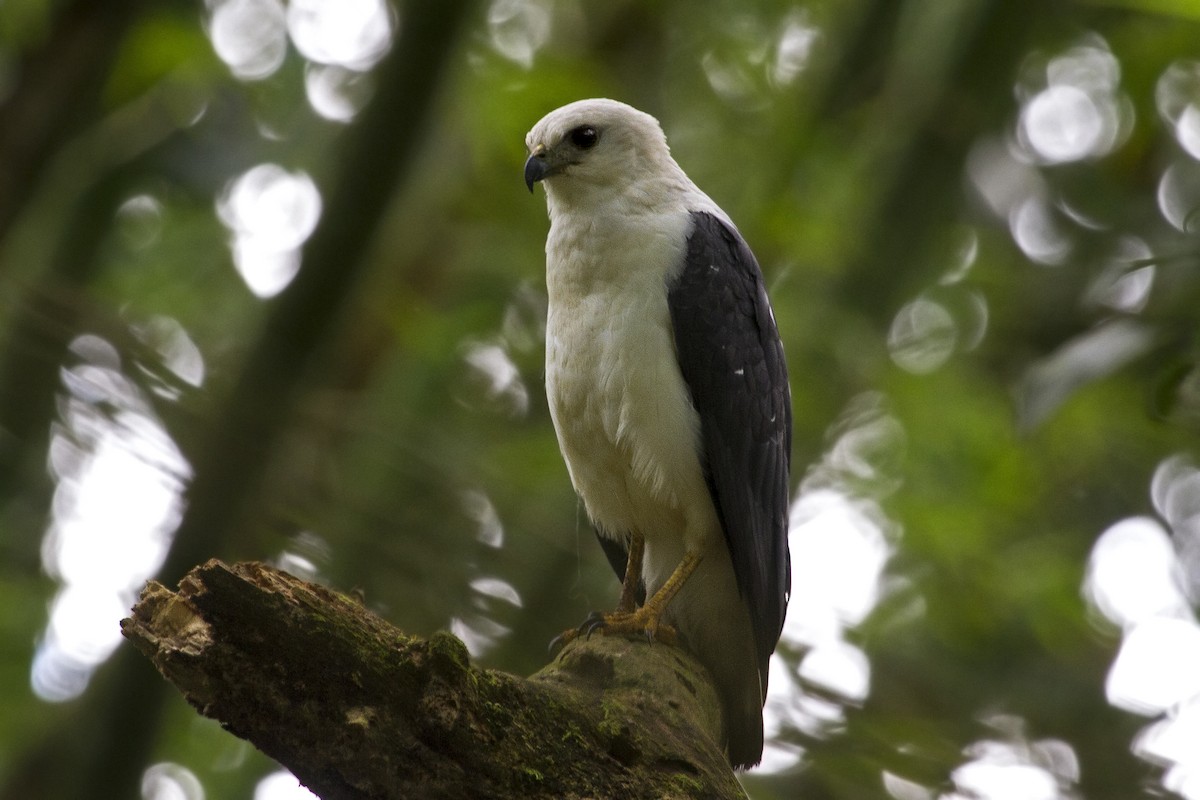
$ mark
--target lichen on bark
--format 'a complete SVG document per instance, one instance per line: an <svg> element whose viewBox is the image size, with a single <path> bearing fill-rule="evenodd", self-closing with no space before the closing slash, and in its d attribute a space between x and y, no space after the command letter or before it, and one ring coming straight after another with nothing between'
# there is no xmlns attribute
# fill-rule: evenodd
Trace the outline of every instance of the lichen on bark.
<svg viewBox="0 0 1200 800"><path fill-rule="evenodd" d="M279 761L324 800L411 797L434 798L731 798L744 796L718 745L719 708L708 673L687 652L661 644L603 636L579 637L537 674L524 678L474 665L463 643L445 631L424 639L406 635L349 597L258 563L227 564L211 561L189 573L174 592L155 582L148 585L121 630L199 710Z"/></svg>

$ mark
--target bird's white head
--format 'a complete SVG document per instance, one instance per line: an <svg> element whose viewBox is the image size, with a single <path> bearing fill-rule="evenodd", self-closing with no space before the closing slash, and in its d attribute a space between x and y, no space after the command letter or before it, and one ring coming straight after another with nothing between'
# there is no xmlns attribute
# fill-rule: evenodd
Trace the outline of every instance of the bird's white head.
<svg viewBox="0 0 1200 800"><path fill-rule="evenodd" d="M690 184L672 158L662 128L655 118L626 104L608 99L586 99L553 110L533 126L525 140L529 155L524 171L525 181L532 192L534 182L544 182L551 200L570 204L585 197L590 204L607 193L625 193L646 181Z"/></svg>

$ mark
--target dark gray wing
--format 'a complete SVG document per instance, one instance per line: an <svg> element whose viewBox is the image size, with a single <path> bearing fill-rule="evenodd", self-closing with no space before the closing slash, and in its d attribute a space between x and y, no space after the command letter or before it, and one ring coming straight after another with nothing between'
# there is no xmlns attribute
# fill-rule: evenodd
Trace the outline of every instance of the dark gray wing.
<svg viewBox="0 0 1200 800"><path fill-rule="evenodd" d="M667 291L679 365L701 423L705 474L724 533L739 589L749 606L764 693L766 686L767 664L779 638L790 591L790 563L787 535L792 417L789 386L782 347L757 260L739 234L717 217L707 212L692 212L694 228L688 239L684 269Z"/></svg>

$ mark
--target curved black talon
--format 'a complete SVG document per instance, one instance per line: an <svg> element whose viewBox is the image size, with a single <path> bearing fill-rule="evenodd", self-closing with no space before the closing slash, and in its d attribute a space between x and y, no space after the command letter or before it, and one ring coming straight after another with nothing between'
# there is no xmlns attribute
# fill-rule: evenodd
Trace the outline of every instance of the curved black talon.
<svg viewBox="0 0 1200 800"><path fill-rule="evenodd" d="M584 634L585 639L590 639L590 637L595 631L606 627L607 623L605 616L602 612L592 611L578 627L577 632Z"/></svg>
<svg viewBox="0 0 1200 800"><path fill-rule="evenodd" d="M593 611L575 628L567 630L552 639L549 644L548 649L549 654L553 655L563 648L569 642L580 635L584 635L587 640L593 632L604 627L607 623L603 612Z"/></svg>

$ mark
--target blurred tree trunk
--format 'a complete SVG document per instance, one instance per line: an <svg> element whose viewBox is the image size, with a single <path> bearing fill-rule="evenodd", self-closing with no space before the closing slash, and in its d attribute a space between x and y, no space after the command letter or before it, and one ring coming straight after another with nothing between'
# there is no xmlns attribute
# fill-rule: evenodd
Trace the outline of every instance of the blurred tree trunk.
<svg viewBox="0 0 1200 800"><path fill-rule="evenodd" d="M322 359L331 359L328 345L346 316L377 226L421 151L421 139L455 49L454 43L473 3L466 0L408 7L390 54L374 69L374 97L343 136L336 173L328 181L322 218L305 248L300 274L275 301L230 393L200 434L186 511L161 574L175 580L189 566L225 550L227 538L246 530L238 524L258 498L261 476L283 431L291 421L287 413ZM43 464L48 431L64 348L78 332L76 304L93 280L94 253L119 196L122 174L113 174L84 189L76 207L86 228L65 227L55 262L45 269L45 286L34 286L20 306L27 311L10 324L0 374L17 393L0 391L0 475L14 475L22 464ZM154 747L166 691L150 678L144 662L123 648L99 673L81 708L18 757L0 789L0 798L46 796L79 798L139 796L139 783ZM45 118L46 137L26 135L44 118L20 109L22 103L59 97L58 110L74 114L108 76L112 56L129 24L137 20L135 3L120 4L121 12L83 1L63 10L59 43L30 60L30 69L0 112L0 160L23 161L30 174L0 187L0 202L17 203L34 189L38 152L47 158L77 129L65 125L69 116ZM87 50L69 48L72 29L92 29ZM73 76L75 81L57 95L45 94ZM0 204L0 234L9 220ZM22 148L28 140L42 148L35 153ZM87 28L97 14L107 21ZM68 71L87 56L88 64ZM44 71L32 68L45 60Z"/></svg>
<svg viewBox="0 0 1200 800"><path fill-rule="evenodd" d="M39 519L49 490L41 476L59 368L66 345L76 334L82 307L80 296L95 272L95 246L109 226L111 180L99 179L82 188L78 201L71 204L63 238L39 279L12 308L12 320L3 326L4 351L0 353L0 507L19 499L23 506L18 516ZM101 89L141 4L136 2L105 4L76 0L59 8L40 46L23 55L14 71L20 78L0 103L0 248L6 243L14 223L39 190L41 178L62 147L97 122Z"/></svg>
<svg viewBox="0 0 1200 800"><path fill-rule="evenodd" d="M16 71L22 78L0 105L0 242L4 239L15 218L26 205L44 167L61 146L94 122L98 99L125 34L143 7L141 2L96 3L91 0L75 0L60 8L47 36L37 49L25 55Z"/></svg>
<svg viewBox="0 0 1200 800"><path fill-rule="evenodd" d="M464 644L445 632L424 640L407 636L348 597L255 562L229 566L212 560L187 574L176 593L155 582L148 586L121 630L198 709L279 761L324 800L396 797L449 798L519 798L610 797L632 798L736 798L744 795L715 740L721 725L715 692L705 671L688 653L663 645L599 636L574 640L553 663L528 680L472 666Z"/></svg>

